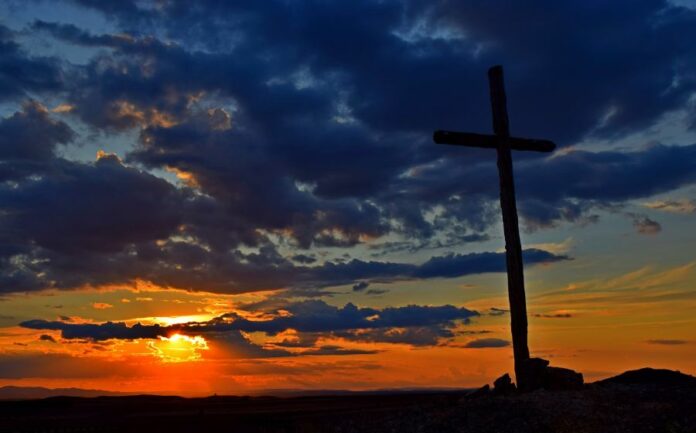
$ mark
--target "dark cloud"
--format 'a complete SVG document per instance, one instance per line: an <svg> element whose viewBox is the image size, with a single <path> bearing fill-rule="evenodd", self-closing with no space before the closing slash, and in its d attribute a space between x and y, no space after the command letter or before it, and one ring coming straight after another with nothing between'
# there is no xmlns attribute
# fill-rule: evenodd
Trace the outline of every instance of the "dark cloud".
<svg viewBox="0 0 696 433"><path fill-rule="evenodd" d="M502 309L495 307L493 307L489 309L489 313L488 314L492 316L501 316L509 313L509 310L507 309Z"/></svg>
<svg viewBox="0 0 696 433"><path fill-rule="evenodd" d="M482 233L472 233L468 234L456 233L450 230L446 235L445 239L431 239L415 241L392 241L380 243L375 243L368 245L368 248L376 252L371 253L371 257L380 257L395 253L407 252L412 253L424 250L432 250L446 248L453 248L465 244L486 241L490 239L489 235ZM443 228L450 222L440 221L437 224L438 228ZM466 233L467 229L460 226L456 226Z"/></svg>
<svg viewBox="0 0 696 433"><path fill-rule="evenodd" d="M564 197L570 197L587 200L620 200L640 198L656 194L694 182L693 166L696 162L696 145L682 146L672 146L656 145L645 149L631 152L604 151L600 152L572 151L552 159L537 163L522 164L518 170L521 174L520 189L532 192L540 199L556 201ZM541 180L552 178L559 183L554 188L541 189ZM649 172L652 176L644 176Z"/></svg>
<svg viewBox="0 0 696 433"><path fill-rule="evenodd" d="M369 283L364 281L361 281L352 286L352 290L355 292L363 291L369 287Z"/></svg>
<svg viewBox="0 0 696 433"><path fill-rule="evenodd" d="M323 291L315 293L316 288L350 284L367 280L382 282L431 278L452 278L488 272L505 272L504 253L488 253L454 254L432 258L422 264L411 264L353 259L345 262L330 261L318 266L295 266L279 256L272 248L268 253L254 254L244 256L237 254L225 255L231 259L219 268L205 267L207 274L202 272L198 275L190 270L181 272L170 270L178 261L164 269L160 268L151 269L150 279L160 284L178 287L198 287L221 292L235 292L290 287L295 289L295 294L299 296L304 294L324 296L331 293ZM524 251L525 263L529 265L559 262L569 260L568 256L557 255L541 250L530 249ZM200 284L195 280L187 279L193 276L200 279ZM157 271L163 272L158 276Z"/></svg>
<svg viewBox="0 0 696 433"><path fill-rule="evenodd" d="M570 318L574 317L572 314L568 313L562 313L546 314L537 313L533 314L533 317L540 318Z"/></svg>
<svg viewBox="0 0 696 433"><path fill-rule="evenodd" d="M453 254L433 257L420 265L386 262L354 260L344 263L327 263L323 266L309 269L298 277L304 279L304 284L347 284L362 279L385 282L403 279L452 278L474 274L490 272L505 272L505 262L504 253L485 252L487 253ZM566 256L553 254L546 251L534 249L528 249L523 252L525 261L528 265L558 262L570 259Z"/></svg>
<svg viewBox="0 0 696 433"><path fill-rule="evenodd" d="M0 251L0 260L6 264L0 277L3 282L3 290L8 292L49 288L72 288L90 284L96 285L128 281L146 273L148 261L155 260L147 256L147 246L160 239L166 239L175 232L181 221L181 207L187 205L184 195L162 179L124 166L113 157L105 157L92 164L73 163L63 160L52 161L48 174L24 182L18 187L11 184L0 184L0 199L4 210L0 217L3 247ZM174 243L167 246L181 254Z"/></svg>
<svg viewBox="0 0 696 433"><path fill-rule="evenodd" d="M210 339L216 346L229 351L236 358L248 358L252 359L259 358L272 358L294 356L292 352L281 349L263 347L252 342L240 330L228 330L224 332L214 332L206 335L206 338Z"/></svg>
<svg viewBox="0 0 696 433"><path fill-rule="evenodd" d="M525 135L534 132L556 138L565 143L596 129L603 116L614 108L615 114L599 128L602 134L614 134L649 123L667 110L681 106L695 85L688 72L694 67L694 47L687 42L694 33L695 12L662 0L618 1L590 7L582 3L542 1L531 4L514 4L497 0L488 1L432 3L414 0L382 2L356 1L348 9L340 2L289 4L282 2L252 3L201 1L192 9L183 2L173 0L155 9L142 9L134 2L77 2L98 9L119 22L123 29L149 31L155 26L162 26L170 39L205 45L210 51L228 50L236 54L261 53L270 61L262 71L290 72L304 66L318 76L340 73L353 115L376 128L430 130L433 124L479 129L488 124L486 93L477 83L484 67L503 59L510 72L509 86L513 124ZM528 110L523 101L533 101L535 110ZM63 36L85 41L73 33ZM227 18L210 21L210 16ZM675 75L682 78L673 86ZM592 23L594 32L585 31Z"/></svg>
<svg viewBox="0 0 696 433"><path fill-rule="evenodd" d="M297 254L292 257L292 260L298 263L305 264L311 264L316 262L318 260L313 255L301 254Z"/></svg>
<svg viewBox="0 0 696 433"><path fill-rule="evenodd" d="M309 355L315 356L330 355L356 355L375 354L380 351L374 350L355 349L343 348L339 346L331 345L324 345L317 348L309 350L302 352L302 356Z"/></svg>
<svg viewBox="0 0 696 433"><path fill-rule="evenodd" d="M689 342L687 340L671 339L653 339L646 341L650 344L659 345L665 345L669 346L674 345L681 345L686 344Z"/></svg>
<svg viewBox="0 0 696 433"><path fill-rule="evenodd" d="M42 334L39 338L40 341L47 341L52 343L56 343L57 342L53 336L46 334Z"/></svg>
<svg viewBox="0 0 696 433"><path fill-rule="evenodd" d="M647 0L637 1L623 0L600 5L572 2L539 1L531 4L496 1L485 1L445 3L441 10L435 9L439 17L461 28L469 37L480 41L508 65L510 94L513 128L524 135L534 131L542 131L562 142L589 131L600 123L600 118L614 106L616 113L599 128L602 135L613 135L649 124L665 111L680 106L696 83L692 78L674 88L670 86L676 74L671 62L678 58L685 62L678 67L679 71L694 70L694 47L682 40L683 32L695 32L693 25L696 15L693 10L677 7L666 1ZM535 110L527 110L524 101L534 101ZM593 31L588 33L586 29L591 22Z"/></svg>
<svg viewBox="0 0 696 433"><path fill-rule="evenodd" d="M317 341L321 334L317 333L299 333L296 338L285 338L279 342L274 342L272 345L285 348L310 348L315 346Z"/></svg>
<svg viewBox="0 0 696 433"><path fill-rule="evenodd" d="M280 157L288 174L302 181L316 184L315 191L320 196L375 195L375 189L413 164L436 155L428 139L414 139L421 157L403 159L404 152L389 152L393 146L373 142L363 153L359 147L367 140L364 128L357 126L324 126L320 123L310 130L303 126L303 116L313 117L334 103L326 93L338 86L350 89L349 105L356 100L353 112L364 122L377 129L392 128L390 118L398 119L400 128L420 124L424 132L445 119L466 119L474 129L488 123L485 111L473 108L486 105L485 92L479 91L475 75L486 56L514 49L509 60L514 71L545 71L558 69L557 57L564 41L568 43L563 58L585 67L576 70L571 87L565 74L552 75L555 79L550 82L548 74L524 75L511 83L512 90L520 83L520 91L534 94L535 110L521 109L522 125L538 125L540 132L552 128L547 135L580 136L593 129L603 110L613 104L622 107L610 126L622 130L643 116L655 118L667 108L665 104L678 105L686 92L672 92L665 96L662 91L672 83L672 61L658 62L659 75L636 68L634 87L626 88L625 70L618 68L617 60L644 59L636 53L616 52L622 45L605 45L602 52L615 68L607 79L621 82L622 86L604 83L598 87L591 65L598 65L580 38L570 37L577 31L584 35L584 26L567 19L577 13L589 20L599 19L627 29L635 26L639 35L655 37L667 44L673 32L695 18L689 11L645 1L628 16L618 14L619 4L591 10L566 5L538 9L569 38L558 44L533 43L535 37L545 37L547 27L525 31L529 45L519 46L520 40L510 34L508 27L481 25L490 13L498 16L501 8L481 3L474 8L448 5L426 8L416 2L406 3L393 2L379 6L369 2L359 2L351 14L365 13L371 20L346 21L339 33L321 18L334 15L349 19L338 5L331 2L318 6L293 8L293 28L279 18L284 5L269 6L201 4L197 13L191 14L173 5L159 9L159 18L134 6L127 15L136 24L141 22L134 17L143 14L167 27L182 43L203 38L202 43L210 43L216 31L225 32L230 29L223 22L214 24L207 36L181 31L214 10L225 10L237 29L250 38L240 38L234 49L244 53L262 43L268 55L262 64L250 55L244 68L225 59L172 47L151 48L140 53L155 58L154 70L145 75L135 70L122 77L107 75L115 84L101 90L113 89L118 95L101 97L105 101L121 98L136 102L147 88L148 100L160 101L166 89L159 84L165 82L190 91L213 89L226 91L240 102L248 119L266 126L266 130L284 130L282 143L256 136L272 154L263 159L270 164ZM307 79L311 84L300 88L285 85L261 86L246 81L271 80L283 69L288 77L304 67L309 73L330 71L343 77L335 82ZM564 201L544 208L548 214L545 219L578 219L587 204ZM422 232L425 227L417 205L410 215L397 202L390 209L403 222ZM75 36L76 31L53 25L54 35L82 43L99 43L100 37ZM288 97L297 101L324 100L320 104L296 103L294 109L305 113L286 121L282 117ZM435 100L444 94L453 96L453 89L461 89L462 99L473 102L454 108ZM687 46L669 44L670 50L652 53L652 57L662 58L692 54ZM176 64L188 66L182 70L200 69L198 83L191 83L188 73L186 84L173 71ZM358 35L371 48L367 51L335 50ZM652 104L644 113L629 112L642 104L628 104L648 89ZM460 55L470 42L453 36L465 32L476 50L483 48L477 60ZM351 174L356 164L353 155L371 155L362 161L364 175L357 179ZM251 92L214 78L216 73L223 76L236 76L238 83L246 83ZM507 5L503 18L533 13ZM141 151L136 158L162 165L168 157L162 154L157 161ZM574 104L550 103L558 100L558 94L570 94ZM439 27L454 34L451 39L433 36ZM285 98L259 98L258 94L285 92ZM313 35L322 34L321 43L307 40L304 31ZM418 23L426 34L406 36ZM272 30L255 25L269 20L277 24ZM448 74L443 76L437 63L447 63ZM186 19L188 26L172 26L176 21ZM368 190L357 183L371 178ZM364 166L373 162L380 165L377 171ZM660 26L646 25L652 15ZM537 102L540 95L549 100L548 104ZM333 145L326 147L322 136L326 136ZM534 200L526 206L532 215ZM336 244L338 240L334 238L321 241ZM126 63L136 61L129 57L120 60ZM534 54L520 57L520 50ZM686 87L694 84L687 80L680 85ZM610 40L619 36L614 33L608 33ZM177 163L184 164L180 152ZM572 51L583 57L568 56ZM540 186L552 192L543 181ZM256 106L261 99L266 107ZM403 103L405 97L414 103ZM386 78L374 82L376 76ZM415 71L420 79L414 82ZM381 72L374 75L372 67ZM257 74L248 73L255 67ZM88 90L94 86L79 86ZM372 99L365 95L380 95ZM426 113L417 112L423 106Z"/></svg>
<svg viewBox="0 0 696 433"><path fill-rule="evenodd" d="M123 339L127 340L140 339L154 339L160 337L168 336L172 331L167 327L156 325L142 325L139 323L129 327L123 322L108 322L101 324L78 324L55 321L52 322L43 320L31 320L20 323L20 326L30 329L51 330L56 330L61 331L62 338L69 339L87 339L98 341L113 339Z"/></svg>
<svg viewBox="0 0 696 433"><path fill-rule="evenodd" d="M30 27L32 31L42 31L51 34L54 38L75 44L85 46L108 47L120 48L125 50L132 46L137 46L136 41L131 37L127 35L104 35L94 36L87 31L83 30L72 24L62 24L40 20L35 20Z"/></svg>
<svg viewBox="0 0 696 433"><path fill-rule="evenodd" d="M577 220L593 207L618 203L631 199L645 198L693 183L696 179L693 172L696 165L696 145L682 146L669 146L657 145L643 150L631 152L617 152L611 151L595 152L573 151L544 162L521 164L517 167L519 190L522 197L520 211L530 222L543 225L564 219ZM543 179L554 179L554 188L545 188L543 185Z"/></svg>
<svg viewBox="0 0 696 433"><path fill-rule="evenodd" d="M644 215L636 214L629 214L633 220L633 225L637 232L644 235L654 235L662 231L662 227L660 223Z"/></svg>
<svg viewBox="0 0 696 433"><path fill-rule="evenodd" d="M352 341L402 344L406 344L414 346L432 346L436 345L442 340L446 340L455 336L451 329L435 325L437 326L423 326L403 328L373 329L335 332L335 336L347 339Z"/></svg>
<svg viewBox="0 0 696 433"><path fill-rule="evenodd" d="M485 253L434 257L421 265L352 259L329 261L311 267L283 257L267 236L259 233L259 224L266 222L267 229L288 229L287 224L299 233L294 239L314 239L328 227L341 227L343 239L350 239L366 230L353 226L363 213L373 211L333 202L334 211L322 210L315 199L296 189L299 202L291 204L294 195L279 191L264 199L255 191L268 189L266 184L248 192L250 201L237 210L207 195L202 195L189 188L178 188L162 179L123 163L114 155L103 155L94 163L73 162L56 157L47 160L45 174L16 184L0 184L0 198L5 212L0 214L3 242L0 258L6 265L1 275L3 291L10 292L55 288L74 288L79 286L126 283L141 278L163 286L230 293L286 287L313 290L318 288L373 280L390 281L401 279L444 277L449 278L478 273L504 271L503 254ZM530 250L524 253L528 264L552 262L567 259L544 251ZM286 221L276 220L278 211L268 207L269 203L279 204L278 196L297 212ZM322 214L321 221L308 223L317 226L304 233L306 227L295 225L308 212ZM235 248L243 245L257 247L257 252L243 253ZM46 124L63 129L64 125L42 118ZM232 190L220 189L220 198L230 194Z"/></svg>
<svg viewBox="0 0 696 433"><path fill-rule="evenodd" d="M61 89L63 84L63 78L58 59L29 55L15 40L15 34L7 27L0 23L0 101L25 96L30 92L57 91Z"/></svg>
<svg viewBox="0 0 696 433"><path fill-rule="evenodd" d="M510 345L509 341L496 338L481 338L479 339L471 340L464 345L464 347L477 349L482 348L497 348L506 347Z"/></svg>
<svg viewBox="0 0 696 433"><path fill-rule="evenodd" d="M290 316L282 315L267 321L248 321L232 314L225 317L233 321L228 324L217 326L229 326L249 332L263 332L272 335L288 329L293 329L299 332L328 332L361 329L393 328L427 326L435 326L452 327L458 321L468 321L471 317L478 316L477 312L449 305L439 306L422 306L412 305L401 307L387 307L381 310L372 308L360 308L349 302L343 307L335 307L318 300L289 303L282 308L289 312ZM188 332L194 332L200 328L193 327Z"/></svg>
<svg viewBox="0 0 696 433"><path fill-rule="evenodd" d="M389 292L389 290L387 289L370 289L365 292L366 295L372 295L376 296L384 294Z"/></svg>
<svg viewBox="0 0 696 433"><path fill-rule="evenodd" d="M54 157L55 149L57 144L66 144L73 139L74 133L68 125L60 121L56 121L49 116L47 109L35 101L28 101L23 104L22 110L7 118L0 120L0 159L4 165L15 164L21 162L44 162Z"/></svg>
<svg viewBox="0 0 696 433"><path fill-rule="evenodd" d="M493 331L487 330L461 330L456 333L459 335L475 335L488 334L492 332Z"/></svg>
<svg viewBox="0 0 696 433"><path fill-rule="evenodd" d="M47 109L35 101L28 101L23 104L22 109L11 116L0 120L0 185L7 182L17 182L33 175L42 175L50 171L50 164L55 155L57 145L70 143L74 136L74 132L67 124L53 119L49 116Z"/></svg>
<svg viewBox="0 0 696 433"><path fill-rule="evenodd" d="M515 167L516 185L519 196L518 204L520 213L529 228L542 228L564 221L591 221L595 218L591 211L601 209L613 210L614 204L621 204L628 200L642 199L688 185L696 183L696 145L678 146L655 145L645 149L630 152L606 151L592 152L575 150L560 154L550 159L522 160ZM476 166L463 171L457 161L448 161L420 171L417 178L401 180L400 188L405 191L417 191L421 189L432 197L440 193L443 198L457 194L475 196L484 194L493 200L497 197L497 185L494 180L495 170L493 164ZM554 179L553 188L549 184L548 179Z"/></svg>
<svg viewBox="0 0 696 433"><path fill-rule="evenodd" d="M441 339L454 337L452 329L478 315L475 311L450 305L436 306L426 306L410 305L402 307L387 307L382 309L360 308L350 303L338 308L317 300L291 303L282 307L285 312L267 320L247 320L234 313L224 315L207 322L193 322L169 326L136 324L128 327L124 322L109 322L98 324L70 323L61 321L31 320L20 323L23 328L60 331L63 339L102 341L114 339L132 340L137 339L155 339L177 333L189 335L202 335L215 341L233 345L236 351L250 357L260 356L290 356L285 350L264 348L250 342L242 333L261 332L271 336L292 329L302 336L297 340L284 340L274 345L281 347L313 347L321 333L355 341L400 343L418 345L434 345ZM315 354L328 353L328 349ZM335 350L330 354L340 354Z"/></svg>
<svg viewBox="0 0 696 433"><path fill-rule="evenodd" d="M492 272L501 272L505 270L504 254L500 253L474 253L464 255L456 254L452 254L445 256L431 258L415 270L414 275L419 278L445 277L444 278L466 275L471 273ZM555 255L546 251L535 249L528 249L523 251L523 256L526 263L548 263L570 259L566 256Z"/></svg>
<svg viewBox="0 0 696 433"><path fill-rule="evenodd" d="M143 172L125 167L116 158L106 157L93 164L76 164L64 162L60 168L61 172L30 183L17 190L6 188L0 189L0 195L4 208L14 215L21 215L21 218L3 218L4 226L26 241L31 240L39 247L66 254L75 253L85 250L92 252L118 252L128 244L167 238L182 221L178 207L183 203L182 196L172 186L163 180ZM49 221L45 215L54 215Z"/></svg>
<svg viewBox="0 0 696 433"><path fill-rule="evenodd" d="M326 199L321 197L321 171L327 171L327 176L336 176L340 170L347 179L358 164L349 160L362 153L374 153L379 149L366 142L364 150L356 149L354 143L364 142L364 137L351 137L356 133L349 128L337 127L330 152L340 152L343 146L352 156L339 154L325 155L330 150L319 150L319 145L324 146L324 140L315 143L316 149L308 145L310 137L295 137L304 147L293 148L292 143L286 143L276 150L280 143L268 142L265 138L242 133L236 130L212 131L193 125L183 125L170 128L148 128L144 133L148 144L131 153L128 160L142 163L151 168L172 167L192 175L199 188L222 205L218 211L221 218L227 220L227 228L221 220L221 227L236 232L253 233L260 228L270 231L285 231L298 247L307 248L313 245L323 247L347 247L360 243L361 237L379 237L390 230L377 206L345 196ZM309 164L316 158L319 166L309 169L314 178L306 178L288 171L296 164L290 159L303 158L298 164ZM298 181L319 184L312 192L299 186ZM293 139L289 127L284 127L286 140ZM344 167L337 167L335 162L325 165L326 160L339 161Z"/></svg>
<svg viewBox="0 0 696 433"><path fill-rule="evenodd" d="M51 157L55 143L67 140L71 131L63 124L50 120L44 111L31 104L26 110L3 122L11 129L32 135L15 137L11 145L22 145L22 140L33 143L46 143L41 155L50 167L49 175L16 188L13 184L2 191L9 214L2 222L18 237L7 244L15 244L18 251L26 248L29 239L37 248L31 252L39 258L49 256L54 273L48 281L32 281L32 270L24 267L10 274L9 290L17 286L22 290L43 284L60 287L89 283L96 284L109 282L108 274L96 280L91 269L103 271L102 263L109 261L114 275L121 271L123 281L147 273L151 280L178 287L197 288L207 285L213 290L231 290L246 282L248 290L273 285L349 283L360 277L400 277L415 273L415 268L398 264L353 260L344 264L327 263L316 268L296 267L280 256L272 245L265 244L259 252L245 255L228 250L240 244L256 246L264 239L258 235L259 224L269 230L290 228L300 245L318 241L333 243L334 238L316 234L334 227L348 246L363 234L378 234L380 225L374 209L348 202L332 204L333 210L323 207L317 199L299 190L286 180L281 180L276 191L265 182L257 188L247 184L256 177L250 171L246 178L230 179L248 193L248 198L234 206L223 205L220 200L230 203L230 193L239 196L229 182L219 187L211 186L209 192L217 197L191 195L191 191L177 189L158 178L124 165L116 157L106 155L94 164L82 164ZM30 116L35 117L52 130L42 135L42 128L23 126L13 129L12 125ZM166 239L175 233L175 228L181 235L195 238L194 243L172 241L156 246L152 242ZM320 221L309 222L314 227L298 226L293 221L311 220L307 215L321 213ZM277 197L283 197L286 213L268 207L269 203L279 204ZM295 260L308 264L309 255L296 255ZM376 217L372 222L359 222L368 213ZM41 216L50 212L56 216L49 223ZM236 283L216 283L216 279L229 281L231 275ZM261 190L270 192L266 200L258 195ZM276 219L281 215L295 215L285 221ZM198 176L195 182L205 186L204 177ZM252 274L269 274L253 281ZM174 143L182 137L172 136L168 143ZM76 260L77 253L84 253L83 260ZM461 275L477 271L465 268ZM81 262L82 268L74 268L74 262ZM239 214L249 215L240 221ZM448 257L450 261L464 257ZM59 269L63 264L70 269ZM424 276L432 271L424 270Z"/></svg>
<svg viewBox="0 0 696 433"><path fill-rule="evenodd" d="M122 161L109 155L92 164L64 160L55 149L72 141L75 133L35 102L0 122L0 291L9 292L123 283L139 278L167 287L230 293L276 288L304 289L308 295L326 287L408 279L448 278L505 270L502 253L447 254L459 246L489 239L492 225L499 223L495 158L490 152L434 146L430 132L438 127L487 132L490 121L484 70L492 63L505 62L513 133L555 139L563 148L582 139L617 138L649 126L669 111L684 108L696 88L695 63L696 12L661 0L619 1L590 6L580 2L541 1L525 5L495 0L470 2L374 1L301 3L263 2L168 1L149 9L138 2L75 0L75 4L102 12L120 31L97 35L75 25L36 21L28 28L34 35L89 48L92 56L81 64L27 54L11 30L0 26L0 98L49 93L52 99L72 104L71 124L81 122L99 132L130 131L140 138ZM654 146L637 150L565 151L551 158L521 153L515 156L520 212L527 230L542 229L566 221L584 223L596 221L599 210L617 210L628 202L696 183L696 146ZM324 259L310 248L342 249L368 242L372 258L433 249L434 257L419 265L351 258ZM567 258L531 249L525 255L526 264L553 262ZM657 232L659 224L643 216L633 220L641 233ZM178 172L183 183L175 186L149 173Z"/></svg>

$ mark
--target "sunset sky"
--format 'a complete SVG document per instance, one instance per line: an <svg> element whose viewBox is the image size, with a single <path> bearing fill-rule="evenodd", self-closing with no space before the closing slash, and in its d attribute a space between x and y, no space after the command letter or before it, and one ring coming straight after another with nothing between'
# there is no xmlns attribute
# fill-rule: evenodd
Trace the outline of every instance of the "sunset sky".
<svg viewBox="0 0 696 433"><path fill-rule="evenodd" d="M0 0L0 385L60 387L189 395L257 393L283 389L355 389L480 386L513 369L495 151L434 145L431 132L438 129L491 133L486 71L490 65L504 64L512 135L554 140L559 148L552 154L513 154L524 252L531 354L582 372L588 382L644 365L696 373L696 3L684 0L557 1L335 0L298 1L130 0Z"/></svg>

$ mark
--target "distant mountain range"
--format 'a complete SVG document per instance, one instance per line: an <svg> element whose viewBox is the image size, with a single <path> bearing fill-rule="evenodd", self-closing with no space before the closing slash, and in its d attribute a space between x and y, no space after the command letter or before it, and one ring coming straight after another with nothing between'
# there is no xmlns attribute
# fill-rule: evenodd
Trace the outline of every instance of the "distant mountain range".
<svg viewBox="0 0 696 433"><path fill-rule="evenodd" d="M424 394L437 393L441 394L467 392L473 390L462 388L398 388L394 389L380 389L363 391L333 390L270 389L254 393L255 396L297 397L342 396L416 394ZM58 388L5 386L0 388L0 400L22 400L39 399L62 396L71 397L93 397L106 396L113 397L142 395L142 393L131 393L75 388ZM637 370L630 371L593 383L602 386L616 384L651 385L681 385L696 386L696 377L676 371L658 369L644 368Z"/></svg>
<svg viewBox="0 0 696 433"><path fill-rule="evenodd" d="M270 389L261 391L252 395L259 396L290 397L337 396L383 395L412 394L431 394L436 393L440 394L470 392L475 388L434 387L429 388L423 387L416 387L414 388L392 388L365 390L325 389L319 389L315 390L309 389Z"/></svg>
<svg viewBox="0 0 696 433"><path fill-rule="evenodd" d="M114 396L121 396L132 395L132 393L126 393L98 390L74 388L57 388L53 389L41 387L27 387L5 386L0 388L0 400L14 400L37 399L60 396L81 397Z"/></svg>
<svg viewBox="0 0 696 433"><path fill-rule="evenodd" d="M337 389L307 390L297 389L272 389L256 392L249 396L256 397L264 396L283 397L337 396L413 394L448 393L466 392L472 390L463 388L397 388L395 389L381 389L361 391L356 391ZM5 386L0 388L0 400L22 400L39 399L53 397L93 397L106 396L110 397L127 396L143 396L158 397L153 394L115 392L109 391L74 388L57 388ZM236 397L234 396L220 396L224 397ZM159 395L164 397L169 395Z"/></svg>

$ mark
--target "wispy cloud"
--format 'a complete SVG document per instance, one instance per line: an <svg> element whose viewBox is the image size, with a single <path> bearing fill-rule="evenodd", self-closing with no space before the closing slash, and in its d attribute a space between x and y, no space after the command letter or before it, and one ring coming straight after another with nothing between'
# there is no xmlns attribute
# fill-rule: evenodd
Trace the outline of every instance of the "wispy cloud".
<svg viewBox="0 0 696 433"><path fill-rule="evenodd" d="M643 203L643 206L655 210L672 213L683 214L691 214L696 212L696 201L692 199L672 199L670 200L659 200Z"/></svg>
<svg viewBox="0 0 696 433"><path fill-rule="evenodd" d="M510 346L510 342L509 341L497 338L481 338L472 340L464 344L464 347L469 348L477 349L490 348L500 348Z"/></svg>
<svg viewBox="0 0 696 433"><path fill-rule="evenodd" d="M651 340L647 340L648 344L663 345L669 346L678 345L683 345L688 343L688 341L686 340L674 339L653 339Z"/></svg>

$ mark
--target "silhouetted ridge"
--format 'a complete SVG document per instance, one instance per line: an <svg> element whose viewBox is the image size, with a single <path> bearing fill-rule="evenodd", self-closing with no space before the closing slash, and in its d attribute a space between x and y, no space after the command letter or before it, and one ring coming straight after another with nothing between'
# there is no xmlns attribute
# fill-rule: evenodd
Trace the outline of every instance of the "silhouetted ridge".
<svg viewBox="0 0 696 433"><path fill-rule="evenodd" d="M75 388L54 388L32 387L4 386L0 388L0 400L14 400L37 399L56 397L89 397L110 396L114 397L130 395L131 393Z"/></svg>
<svg viewBox="0 0 696 433"><path fill-rule="evenodd" d="M434 432L441 433L494 433L505 432L528 433L663 433L696 433L696 377L675 371L646 368L628 372L593 384L560 391L516 392L509 375L498 379L494 391L487 386L473 394L463 391L388 393L348 393L344 395L317 395L270 397L253 397L215 396L200 398L144 395L93 398L61 397L33 400L0 401L0 432L147 432L188 433L192 432L223 433L234 431L249 433L278 433L301 432L343 433L350 432L373 433L391 432L410 433Z"/></svg>
<svg viewBox="0 0 696 433"><path fill-rule="evenodd" d="M618 375L595 383L600 385L611 384L653 385L688 386L696 386L696 377L676 371L664 369L642 368L642 369L627 371Z"/></svg>

